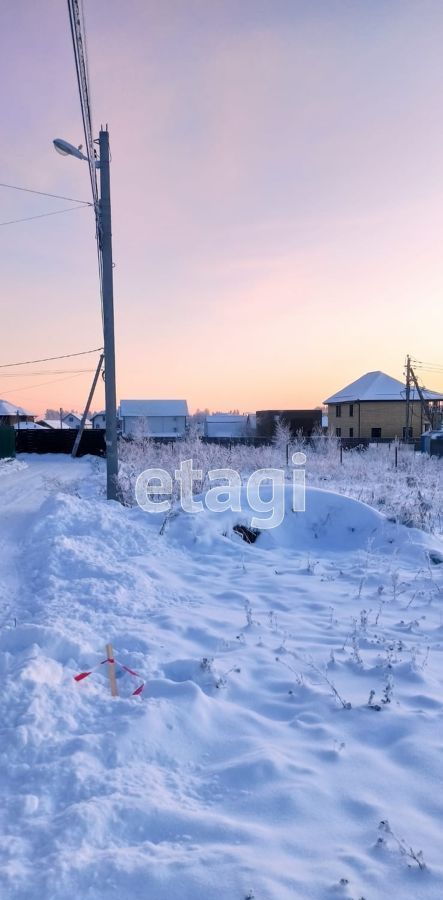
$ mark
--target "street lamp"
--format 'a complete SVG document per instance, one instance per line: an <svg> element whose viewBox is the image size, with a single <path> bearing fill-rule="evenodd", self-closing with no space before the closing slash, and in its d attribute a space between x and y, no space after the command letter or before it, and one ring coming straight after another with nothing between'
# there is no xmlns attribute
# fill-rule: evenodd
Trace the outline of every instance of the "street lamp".
<svg viewBox="0 0 443 900"><path fill-rule="evenodd" d="M116 397L114 316L113 303L113 277L110 184L109 153L109 131L101 129L99 133L99 160L94 162L100 173L100 197L97 209L99 250L101 261L105 378L106 440L107 481L107 499L118 500L117 410ZM63 155L70 155L81 160L90 161L81 151L81 147L77 147L62 139L58 138L53 141L55 149Z"/></svg>
<svg viewBox="0 0 443 900"><path fill-rule="evenodd" d="M81 152L82 146L76 147L63 139L57 138L53 142L56 151L62 155L70 155L82 160L88 160L88 157Z"/></svg>

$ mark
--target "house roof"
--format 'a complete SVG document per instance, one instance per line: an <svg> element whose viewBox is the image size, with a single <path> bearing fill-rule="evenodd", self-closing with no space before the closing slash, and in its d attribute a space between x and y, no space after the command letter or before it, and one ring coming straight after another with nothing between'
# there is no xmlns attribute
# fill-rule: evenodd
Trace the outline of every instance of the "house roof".
<svg viewBox="0 0 443 900"><path fill-rule="evenodd" d="M33 416L34 414L17 405L13 404L8 401L0 399L0 416L14 416L18 413L23 416Z"/></svg>
<svg viewBox="0 0 443 900"><path fill-rule="evenodd" d="M404 383L380 371L367 373L324 401L326 404L365 401L397 401L406 399L406 388ZM443 400L443 395L423 388L423 394L426 400ZM411 389L410 400L419 400L417 391Z"/></svg>
<svg viewBox="0 0 443 900"><path fill-rule="evenodd" d="M69 430L68 425L62 421L60 424L60 419L39 419L37 424L42 424L44 428L44 425L51 429L64 429Z"/></svg>
<svg viewBox="0 0 443 900"><path fill-rule="evenodd" d="M80 420L81 422L82 416L74 412L68 412L63 415L62 420L64 421L69 418L72 417L78 420L79 422Z"/></svg>
<svg viewBox="0 0 443 900"><path fill-rule="evenodd" d="M47 426L43 426L35 422L31 421L26 421L24 422L14 423L13 427L17 430L49 430Z"/></svg>
<svg viewBox="0 0 443 900"><path fill-rule="evenodd" d="M206 416L206 422L210 424L225 424L232 423L237 424L242 423L247 421L247 415L235 414L222 413L218 414L214 414Z"/></svg>
<svg viewBox="0 0 443 900"><path fill-rule="evenodd" d="M106 415L106 411L104 410L96 412L91 416L91 420L92 420L98 416L104 416Z"/></svg>
<svg viewBox="0 0 443 900"><path fill-rule="evenodd" d="M120 405L120 413L121 417L153 417L157 416L178 417L185 417L189 414L186 400L121 400Z"/></svg>

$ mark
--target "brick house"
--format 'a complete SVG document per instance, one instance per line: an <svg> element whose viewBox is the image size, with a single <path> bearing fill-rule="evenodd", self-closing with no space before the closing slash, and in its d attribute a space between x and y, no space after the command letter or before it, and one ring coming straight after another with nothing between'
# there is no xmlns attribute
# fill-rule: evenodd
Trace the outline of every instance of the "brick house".
<svg viewBox="0 0 443 900"><path fill-rule="evenodd" d="M350 439L360 439L378 440L399 438L404 440L406 436L406 389L404 383L378 370L366 374L324 401L328 408L329 432L335 436ZM425 429L421 404L415 389L410 392L410 420L409 439L417 439ZM424 398L436 409L443 408L443 394L423 389Z"/></svg>

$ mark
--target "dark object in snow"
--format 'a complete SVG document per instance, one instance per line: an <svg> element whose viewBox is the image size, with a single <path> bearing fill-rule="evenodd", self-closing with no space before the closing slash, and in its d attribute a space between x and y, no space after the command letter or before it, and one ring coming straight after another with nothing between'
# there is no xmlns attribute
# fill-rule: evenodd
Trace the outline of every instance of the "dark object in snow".
<svg viewBox="0 0 443 900"><path fill-rule="evenodd" d="M259 529L253 528L240 524L233 527L233 531L241 536L244 541L249 544L253 544L261 533Z"/></svg>
<svg viewBox="0 0 443 900"><path fill-rule="evenodd" d="M430 562L434 565L438 565L443 564L443 555L439 553L436 551L430 551L429 554L429 558Z"/></svg>

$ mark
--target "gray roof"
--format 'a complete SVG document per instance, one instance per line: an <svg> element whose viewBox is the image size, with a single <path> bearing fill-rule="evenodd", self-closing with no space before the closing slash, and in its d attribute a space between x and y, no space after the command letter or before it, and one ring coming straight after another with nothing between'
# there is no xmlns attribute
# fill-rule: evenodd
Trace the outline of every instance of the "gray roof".
<svg viewBox="0 0 443 900"><path fill-rule="evenodd" d="M122 418L127 417L185 417L189 414L186 400L121 400L120 405L120 415Z"/></svg>
<svg viewBox="0 0 443 900"><path fill-rule="evenodd" d="M406 399L406 388L404 383L380 371L367 373L324 401L326 404L365 401L397 401ZM443 400L443 394L423 389L423 394L426 400ZM419 400L417 392L414 388L410 395L410 400Z"/></svg>

